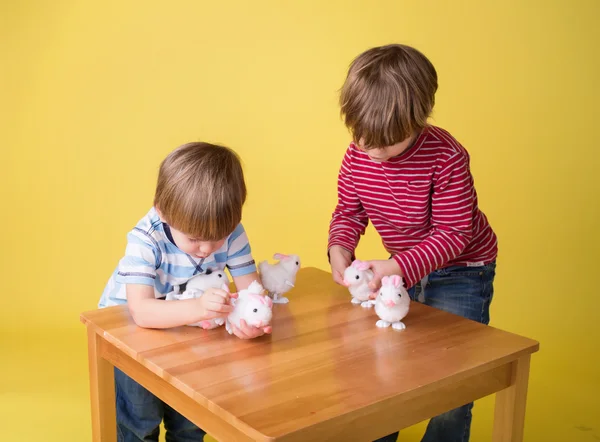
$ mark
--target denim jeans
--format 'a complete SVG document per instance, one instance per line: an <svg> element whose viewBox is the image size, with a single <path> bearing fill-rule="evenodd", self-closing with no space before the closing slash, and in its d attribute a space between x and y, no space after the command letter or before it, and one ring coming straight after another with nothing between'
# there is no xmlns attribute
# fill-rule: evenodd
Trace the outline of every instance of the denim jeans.
<svg viewBox="0 0 600 442"><path fill-rule="evenodd" d="M159 426L163 418L166 431L165 438L166 442L203 442L205 432L155 396L120 370L115 367L116 418L117 422L117 442L157 442L159 437Z"/></svg>
<svg viewBox="0 0 600 442"><path fill-rule="evenodd" d="M434 271L413 288L409 289L411 299L425 304L487 325L490 319L489 310L493 295L493 284L496 266L495 262L484 266L469 267L452 266ZM432 418L429 422L422 442L469 442L473 402ZM396 441L399 433L397 432L377 440L376 442L389 442Z"/></svg>

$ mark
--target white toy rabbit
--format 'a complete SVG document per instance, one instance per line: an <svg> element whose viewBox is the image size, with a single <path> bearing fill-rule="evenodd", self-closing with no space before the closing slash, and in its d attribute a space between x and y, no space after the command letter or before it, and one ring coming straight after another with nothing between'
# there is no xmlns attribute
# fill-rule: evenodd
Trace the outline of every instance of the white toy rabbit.
<svg viewBox="0 0 600 442"><path fill-rule="evenodd" d="M358 260L354 260L351 265L345 269L343 282L348 288L352 297L351 303L356 304L361 304L362 307L368 308L373 306L375 302L369 299L373 291L368 287L375 274L369 268L368 263Z"/></svg>
<svg viewBox="0 0 600 442"><path fill-rule="evenodd" d="M233 333L231 325L232 324L239 328L242 318L249 326L258 327L265 327L269 326L272 316L272 310L273 302L269 296L262 295L263 287L259 282L253 281L247 289L238 291L238 299L232 299L232 303L234 307L233 311L228 315L226 323L226 328L230 335Z"/></svg>
<svg viewBox="0 0 600 442"><path fill-rule="evenodd" d="M287 292L294 287L296 275L301 266L300 259L297 255L286 255L277 253L272 257L280 261L275 264L271 264L266 261L259 262L260 276L265 289L272 294L274 303L288 303L289 299L280 296Z"/></svg>
<svg viewBox="0 0 600 442"><path fill-rule="evenodd" d="M196 298L200 297L207 288L219 288L229 292L229 281L227 276L223 271L217 270L196 275L189 280L186 284L185 291L179 295L179 287L167 294L165 299L168 301L173 300L182 300ZM225 318L214 318L187 325L201 327L206 330L215 328L225 323Z"/></svg>
<svg viewBox="0 0 600 442"><path fill-rule="evenodd" d="M382 278L382 286L377 295L375 307L375 311L380 319L375 326L385 328L391 325L394 330L402 330L406 328L405 324L401 320L407 315L410 305L410 298L408 293L404 286L402 278L398 275Z"/></svg>

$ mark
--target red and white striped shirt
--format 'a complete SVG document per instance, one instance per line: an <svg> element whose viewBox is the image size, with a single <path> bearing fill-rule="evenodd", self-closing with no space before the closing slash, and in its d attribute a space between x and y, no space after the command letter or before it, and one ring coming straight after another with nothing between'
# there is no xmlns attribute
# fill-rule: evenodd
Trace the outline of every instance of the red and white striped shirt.
<svg viewBox="0 0 600 442"><path fill-rule="evenodd" d="M347 150L338 176L338 202L330 224L328 249L334 245L340 245L353 253L370 220L381 237L385 248L392 255L402 270L407 287L411 287L434 270L453 265L475 266L487 264L495 260L497 253L497 239L484 214L479 210L472 176L470 172L468 152L447 131L430 125L424 129L412 147L398 156L383 162L374 162L352 143Z"/></svg>

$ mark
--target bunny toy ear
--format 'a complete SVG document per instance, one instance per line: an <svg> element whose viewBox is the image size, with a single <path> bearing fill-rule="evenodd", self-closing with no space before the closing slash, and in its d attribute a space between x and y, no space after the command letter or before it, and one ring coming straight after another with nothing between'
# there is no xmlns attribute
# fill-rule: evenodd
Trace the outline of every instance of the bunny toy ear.
<svg viewBox="0 0 600 442"><path fill-rule="evenodd" d="M224 283L223 282L222 288L225 292L230 293L230 290L228 285Z"/></svg>
<svg viewBox="0 0 600 442"><path fill-rule="evenodd" d="M367 262L359 260L354 260L351 265L354 268L360 271L363 271L369 269L369 265Z"/></svg>
<svg viewBox="0 0 600 442"><path fill-rule="evenodd" d="M253 280L248 287L247 290L253 293L259 294L262 292L263 288L263 287L257 280Z"/></svg>
<svg viewBox="0 0 600 442"><path fill-rule="evenodd" d="M358 270L362 271L370 269L369 268L369 264L365 262L362 262L357 266Z"/></svg>
<svg viewBox="0 0 600 442"><path fill-rule="evenodd" d="M249 299L254 299L259 302L263 304L265 303L265 302L260 295L253 293L249 293L248 296Z"/></svg>
<svg viewBox="0 0 600 442"><path fill-rule="evenodd" d="M391 281L394 286L399 287L401 284L401 277L398 275L394 275L391 277Z"/></svg>
<svg viewBox="0 0 600 442"><path fill-rule="evenodd" d="M273 257L274 259L281 260L288 257L289 256L281 253L275 253Z"/></svg>
<svg viewBox="0 0 600 442"><path fill-rule="evenodd" d="M382 283L382 285L389 285L390 281L390 277L386 276L384 276L381 281Z"/></svg>
<svg viewBox="0 0 600 442"><path fill-rule="evenodd" d="M267 306L270 308L272 308L273 304L272 299L270 297L266 296L264 298Z"/></svg>

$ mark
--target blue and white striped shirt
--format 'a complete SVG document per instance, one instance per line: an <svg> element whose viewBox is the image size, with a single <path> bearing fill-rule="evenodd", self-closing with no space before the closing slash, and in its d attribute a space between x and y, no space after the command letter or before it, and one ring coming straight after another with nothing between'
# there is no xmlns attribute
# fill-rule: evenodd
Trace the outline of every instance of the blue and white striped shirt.
<svg viewBox="0 0 600 442"><path fill-rule="evenodd" d="M155 209L153 207L144 218L140 220L134 229L128 233L126 252L109 280L99 301L100 308L126 303L126 285L131 283L154 286L156 298L161 298L171 291L175 285L183 285L194 275L205 272L208 268L223 270L226 266L232 277L245 275L256 271L256 266L251 254L251 250L245 230L240 223L228 237L221 248L205 258L193 257L180 250L174 243L168 226L161 221Z"/></svg>

